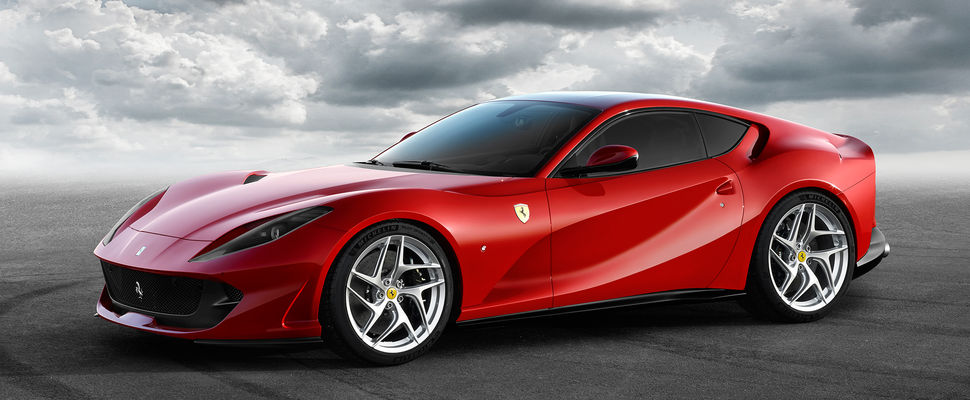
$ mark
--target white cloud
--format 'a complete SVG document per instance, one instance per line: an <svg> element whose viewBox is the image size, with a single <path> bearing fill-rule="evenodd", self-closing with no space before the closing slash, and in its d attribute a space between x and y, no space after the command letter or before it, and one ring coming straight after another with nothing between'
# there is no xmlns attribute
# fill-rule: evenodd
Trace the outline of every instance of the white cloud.
<svg viewBox="0 0 970 400"><path fill-rule="evenodd" d="M400 34L401 26L394 24L385 24L381 17L372 13L368 13L358 20L350 19L336 25L349 33L362 33L368 35L375 45L383 45L395 35Z"/></svg>
<svg viewBox="0 0 970 400"><path fill-rule="evenodd" d="M100 171L209 170L250 166L283 168L345 162L370 156L404 134L459 108L509 94L564 89L617 90L675 94L749 107L825 129L859 136L881 153L970 148L970 89L965 78L970 68L970 29L959 17L960 5L926 2L892 3L868 0L752 0L720 3L698 0L626 0L596 7L585 2L495 0L486 3L455 0L321 2L291 1L25 0L7 3L0 15L0 171Z"/></svg>
<svg viewBox="0 0 970 400"><path fill-rule="evenodd" d="M205 30L213 29L225 33L231 33L258 44L265 49L295 47L302 49L312 49L316 43L323 39L328 34L328 23L326 19L313 10L309 10L297 3L258 0L250 2L229 3L215 10L217 11L200 22Z"/></svg>
<svg viewBox="0 0 970 400"><path fill-rule="evenodd" d="M639 32L630 38L617 40L616 44L621 49L628 58L635 59L644 59L648 58L648 53L643 49L646 48L652 49L650 56L655 55L659 55L665 58L671 58L675 60L685 60L693 58L704 58L704 55L696 52L690 47L669 36L657 36L653 31Z"/></svg>
<svg viewBox="0 0 970 400"><path fill-rule="evenodd" d="M0 54L21 53L28 57L4 59L9 70L38 85L71 87L96 99L100 113L107 117L145 119L179 119L201 123L249 125L254 124L302 124L306 119L305 99L316 91L320 79L313 73L294 73L284 59L269 54L257 46L266 40L304 48L326 36L326 21L312 10L297 15L293 9L257 2L249 5L260 12L235 5L219 8L213 14L183 12L163 13L131 7L119 2L108 1L102 6L97 2L67 2L52 9L38 3L22 3L6 12L19 14L6 18L21 22L10 34L26 40L9 40ZM43 32L42 47L34 38L35 32ZM246 23L243 27L233 26L238 22Z"/></svg>
<svg viewBox="0 0 970 400"><path fill-rule="evenodd" d="M493 27L487 28L474 28L468 29L448 41L451 43L463 49L469 53L477 55L484 55L495 54L508 47L508 41L507 34L500 29Z"/></svg>
<svg viewBox="0 0 970 400"><path fill-rule="evenodd" d="M0 84L12 86L17 83L17 78L1 60L0 62Z"/></svg>
<svg viewBox="0 0 970 400"><path fill-rule="evenodd" d="M559 43L559 49L568 52L579 50L586 45L586 44L593 35L592 33L568 32L561 36Z"/></svg>
<svg viewBox="0 0 970 400"><path fill-rule="evenodd" d="M51 44L51 49L55 51L69 51L96 50L100 50L100 44L94 40L86 39L82 39L75 36L70 28L64 28L54 31L44 30L44 34L49 40Z"/></svg>
<svg viewBox="0 0 970 400"><path fill-rule="evenodd" d="M578 83L587 82L597 73L596 69L586 65L577 65L566 63L549 62L531 70L524 71L505 79L505 83L513 94L521 94L533 92L568 89Z"/></svg>

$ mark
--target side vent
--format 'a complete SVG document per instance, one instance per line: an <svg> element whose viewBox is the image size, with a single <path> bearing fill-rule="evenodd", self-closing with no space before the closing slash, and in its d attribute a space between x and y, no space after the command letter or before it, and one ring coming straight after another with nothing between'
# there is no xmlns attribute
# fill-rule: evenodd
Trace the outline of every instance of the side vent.
<svg viewBox="0 0 970 400"><path fill-rule="evenodd" d="M248 176L247 176L243 184L247 184L252 183L258 181L266 176L267 175L252 174Z"/></svg>
<svg viewBox="0 0 970 400"><path fill-rule="evenodd" d="M758 124L753 124L751 125L757 129L758 138L752 147L749 155L749 159L753 160L757 158L762 152L766 146L769 136L769 132L768 128L762 125Z"/></svg>

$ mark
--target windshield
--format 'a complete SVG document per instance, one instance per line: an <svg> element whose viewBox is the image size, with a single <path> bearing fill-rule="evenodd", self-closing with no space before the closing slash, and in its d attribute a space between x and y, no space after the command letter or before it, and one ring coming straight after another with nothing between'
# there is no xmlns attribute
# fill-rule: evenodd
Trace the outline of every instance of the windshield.
<svg viewBox="0 0 970 400"><path fill-rule="evenodd" d="M408 168L417 168L488 175L533 177L546 161L572 136L598 114L600 110L569 104L533 101L494 101L473 106L452 115L424 129L380 154L374 160L382 164Z"/></svg>

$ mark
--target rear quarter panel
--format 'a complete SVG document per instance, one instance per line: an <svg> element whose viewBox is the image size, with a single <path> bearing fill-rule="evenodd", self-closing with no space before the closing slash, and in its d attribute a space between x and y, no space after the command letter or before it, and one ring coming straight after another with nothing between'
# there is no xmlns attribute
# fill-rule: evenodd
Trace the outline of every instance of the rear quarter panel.
<svg viewBox="0 0 970 400"><path fill-rule="evenodd" d="M717 158L736 171L743 188L745 208L739 240L734 252L722 271L709 286L713 288L744 289L749 263L758 233L768 213L784 196L800 189L815 188L827 192L838 200L849 214L857 245L857 259L862 257L868 246L874 221L875 169L872 150L858 139L835 135L794 123L749 112L728 113L732 110L718 110L720 112L756 123L733 151ZM762 151L752 159L751 155L759 136L767 133L768 139Z"/></svg>
<svg viewBox="0 0 970 400"><path fill-rule="evenodd" d="M857 249L867 250L874 222L875 164L871 149L858 139L836 135L785 120L729 106L686 99L666 98L629 101L608 108L581 130L562 148L540 172L539 176L549 176L558 164L568 156L570 150L609 118L629 111L653 108L680 108L710 111L755 123L740 142L730 153L714 158L736 171L744 198L744 208L739 239L728 261L708 287L740 290L744 288L748 267L758 232L768 212L784 196L796 190L808 188L822 189L838 199L850 214L856 237ZM759 157L751 158L752 152L760 147ZM767 135L767 142L759 143L760 135Z"/></svg>
<svg viewBox="0 0 970 400"><path fill-rule="evenodd" d="M563 159L568 156L569 150L578 144L600 124L614 116L628 111L652 108L680 108L710 111L754 123L740 143L729 153L715 158L736 171L745 199L740 238L727 263L708 287L740 290L744 288L748 267L758 232L768 212L784 196L796 190L807 188L822 189L838 199L850 214L858 249L867 250L874 222L875 166L873 153L867 145L858 139L833 134L781 119L749 111L713 103L684 99L667 98L630 101L610 107L592 121L564 146L540 172L540 176L548 176ZM758 157L751 158L752 152L761 146ZM759 142L759 137L766 134L768 138L763 144Z"/></svg>

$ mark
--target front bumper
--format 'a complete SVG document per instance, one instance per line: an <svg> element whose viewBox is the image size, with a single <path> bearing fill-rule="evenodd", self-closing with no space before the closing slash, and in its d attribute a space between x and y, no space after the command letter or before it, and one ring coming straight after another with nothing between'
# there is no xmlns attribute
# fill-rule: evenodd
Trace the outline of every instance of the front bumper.
<svg viewBox="0 0 970 400"><path fill-rule="evenodd" d="M211 242L181 239L129 229L122 231L106 246L99 244L94 253L103 263L129 275L106 285L96 306L98 316L113 323L158 334L194 340L254 340L320 337L320 326L318 321L319 293L327 269L324 265L333 247L327 245L340 239L341 231L309 225L290 234L287 239L204 262L188 262ZM200 281L193 302L199 305L197 309L178 308L176 312L160 308L157 301L150 307L142 305L163 297L165 290L185 289L187 281ZM233 290L241 291L241 296L233 296Z"/></svg>
<svg viewBox="0 0 970 400"><path fill-rule="evenodd" d="M123 314L134 312L154 318L156 323L166 326L195 329L212 328L223 320L243 299L242 292L228 284L221 282L169 275L156 274L124 267L101 261L106 284L104 291L108 308Z"/></svg>
<svg viewBox="0 0 970 400"><path fill-rule="evenodd" d="M886 257L890 254L890 246L884 235L878 227L873 227L870 245L866 253L857 263L853 277L853 279L860 277L874 268Z"/></svg>

